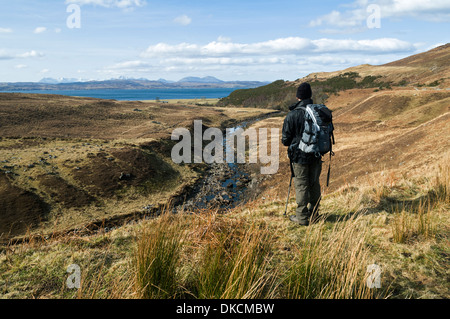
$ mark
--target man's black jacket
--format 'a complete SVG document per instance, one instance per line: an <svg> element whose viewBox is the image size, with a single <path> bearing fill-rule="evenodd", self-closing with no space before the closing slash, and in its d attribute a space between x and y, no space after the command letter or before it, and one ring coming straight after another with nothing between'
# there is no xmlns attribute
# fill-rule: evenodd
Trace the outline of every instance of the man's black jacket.
<svg viewBox="0 0 450 319"><path fill-rule="evenodd" d="M287 115L284 121L282 132L282 141L283 145L288 147L288 155L292 162L296 163L305 164L309 164L315 161L321 159L312 154L307 154L298 149L298 145L301 139L303 133L304 127L304 121L305 111L298 107L305 107L309 104L313 104L313 99L306 99L299 102L289 107L290 112Z"/></svg>

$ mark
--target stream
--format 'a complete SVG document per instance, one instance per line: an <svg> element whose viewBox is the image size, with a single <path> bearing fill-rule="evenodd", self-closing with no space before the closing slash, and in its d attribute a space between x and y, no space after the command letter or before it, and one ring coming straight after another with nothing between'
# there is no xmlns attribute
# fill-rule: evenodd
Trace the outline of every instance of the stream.
<svg viewBox="0 0 450 319"><path fill-rule="evenodd" d="M173 199L172 204L172 212L175 213L183 211L198 212L207 209L216 209L224 211L235 207L242 204L258 195L259 173L251 173L251 165L247 164L229 163L225 162L218 164L209 164L204 175L191 189L187 190L181 195ZM75 234L78 236L87 236L101 232L108 232L123 225L136 223L144 218L147 219L158 216L165 208L163 206L151 205L147 205L140 210L121 215L116 216L106 219L96 220L81 227L77 227L73 229L52 232L52 236ZM229 133L237 130L241 128L245 129L251 124L280 113L276 111L255 119L246 121L229 129ZM43 240L48 238L48 236L37 235L35 236L27 236L16 238L9 243L12 244L18 244L29 241L30 239L39 240ZM227 151L227 134L223 134L223 138L224 155Z"/></svg>
<svg viewBox="0 0 450 319"><path fill-rule="evenodd" d="M196 185L188 195L178 200L173 211L187 210L192 211L200 211L204 209L213 208L223 209L232 208L243 202L248 198L247 193L249 186L255 184L255 180L251 176L247 164L237 164L235 156L235 162L231 163L217 163L209 164L204 177L199 180ZM225 154L230 151L234 152L227 143L227 137L234 133L240 128L245 129L249 124L249 122L245 122L227 130L230 135L224 134L222 145Z"/></svg>
<svg viewBox="0 0 450 319"><path fill-rule="evenodd" d="M242 164L236 163L236 156L234 156L235 162L231 163L217 163L209 164L204 177L198 181L194 187L187 195L177 198L174 204L173 212L188 210L193 212L200 211L205 209L214 208L221 210L231 209L257 196L258 175L250 171L251 165L246 163ZM240 128L245 129L254 123L279 113L280 112L274 112L258 118L246 121L227 129L228 134L224 134L222 145L224 149L224 154L230 151L234 152L228 144L227 137L232 136Z"/></svg>

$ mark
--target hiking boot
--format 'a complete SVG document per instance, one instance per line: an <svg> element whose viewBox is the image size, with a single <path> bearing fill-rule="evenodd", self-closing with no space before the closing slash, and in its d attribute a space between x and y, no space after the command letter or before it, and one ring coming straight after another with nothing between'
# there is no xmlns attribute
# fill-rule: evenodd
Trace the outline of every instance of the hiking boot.
<svg viewBox="0 0 450 319"><path fill-rule="evenodd" d="M296 215L292 215L289 217L291 221L296 223L302 226L308 226L309 224L309 222L307 221L300 220Z"/></svg>

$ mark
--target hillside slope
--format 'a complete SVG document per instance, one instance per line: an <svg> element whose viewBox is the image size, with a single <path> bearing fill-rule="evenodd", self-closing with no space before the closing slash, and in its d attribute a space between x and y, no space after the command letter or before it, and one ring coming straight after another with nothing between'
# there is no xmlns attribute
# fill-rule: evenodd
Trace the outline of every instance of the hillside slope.
<svg viewBox="0 0 450 319"><path fill-rule="evenodd" d="M357 66L334 72L325 72L313 73L302 79L295 81L296 84L302 81L325 80L339 75L344 73L353 72L358 73L361 77L370 76L380 76L384 82L390 82L394 85L399 84L411 86L422 86L432 84L437 87L446 88L450 88L450 44L446 44L423 53L421 53L382 65L368 65L368 64Z"/></svg>
<svg viewBox="0 0 450 319"><path fill-rule="evenodd" d="M336 143L333 148L336 155L332 158L331 169L331 180L329 188L325 189L328 194L348 184L362 179L366 180L382 172L386 175L392 174L398 176L406 175L419 176L426 172L430 172L437 168L444 158L450 154L450 141L445 137L450 135L450 92L420 91L405 89L373 92L373 89L353 89L331 96L327 104L333 111ZM280 169L279 174L266 178L262 187L272 189L281 197L286 191L286 185L290 173L288 160L285 156L287 148L280 144ZM256 127L281 129L284 117L268 119L257 123ZM328 167L329 159L327 155L324 159L324 172ZM322 185L325 185L325 172L322 176Z"/></svg>
<svg viewBox="0 0 450 319"><path fill-rule="evenodd" d="M46 233L85 228L88 223L96 227L104 222L130 218L155 211L193 185L201 175L202 166L194 168L187 165L176 165L171 158L171 149L174 144L170 138L174 129L180 127L192 129L194 119L202 120L205 125L217 127L254 118L270 112L269 110L247 109L225 109L192 105L143 102L122 102L89 98L81 98L51 95L0 93L0 243L16 236L22 236L28 233Z"/></svg>
<svg viewBox="0 0 450 319"><path fill-rule="evenodd" d="M333 72L319 72L310 74L295 81L287 81L279 80L267 85L255 89L237 90L219 102L219 105L226 106L261 107L287 110L289 105L295 102L296 89L301 82L309 82L313 89L313 97L316 102L321 103L327 102L331 95L350 89L361 89L370 88L380 90L389 90L393 88L420 88L427 87L436 90L450 90L450 43L425 52L383 65L361 65Z"/></svg>
<svg viewBox="0 0 450 319"><path fill-rule="evenodd" d="M323 219L309 227L298 227L284 215L290 171L285 147L280 145L280 167L277 174L266 176L259 175L261 182L255 192L255 199L224 213L212 209L195 215L189 210L174 215L171 211L159 218L141 219L138 224L126 224L111 230L104 227L88 235L66 234L0 249L0 298L214 298L295 299L400 298L404 299L449 298L449 204L450 177L448 164L450 157L448 96L435 96L436 92L411 90L380 91L353 89L332 96L328 103L335 113L336 135L335 156L332 163L330 188L323 187L328 161L325 157L322 179L323 196L320 209ZM78 290L66 288L67 265L74 262L82 269L82 287ZM377 265L381 270L381 289L368 289L369 265ZM273 117L252 124L253 128L281 128L283 118ZM293 214L296 207L294 191L290 192L287 215ZM172 269L172 278L146 274L165 274L168 268ZM33 198L25 193L19 198L29 204ZM172 290L164 289L162 297L160 286L171 284Z"/></svg>

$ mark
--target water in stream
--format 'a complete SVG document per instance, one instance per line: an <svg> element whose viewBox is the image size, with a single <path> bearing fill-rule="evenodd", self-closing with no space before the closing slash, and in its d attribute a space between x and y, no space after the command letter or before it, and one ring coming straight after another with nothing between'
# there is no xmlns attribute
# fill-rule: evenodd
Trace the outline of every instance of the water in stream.
<svg viewBox="0 0 450 319"><path fill-rule="evenodd" d="M236 163L236 155L234 162L214 163L209 165L208 171L205 177L198 182L198 184L191 193L178 207L195 211L211 207L224 209L234 207L238 204L244 202L245 194L248 186L251 181L250 174L245 170L249 168L244 164L240 164ZM227 140L230 136L234 138L234 134L238 129L247 127L248 121L240 125L227 130L227 134L224 134L223 145L225 155L229 152L234 152Z"/></svg>

